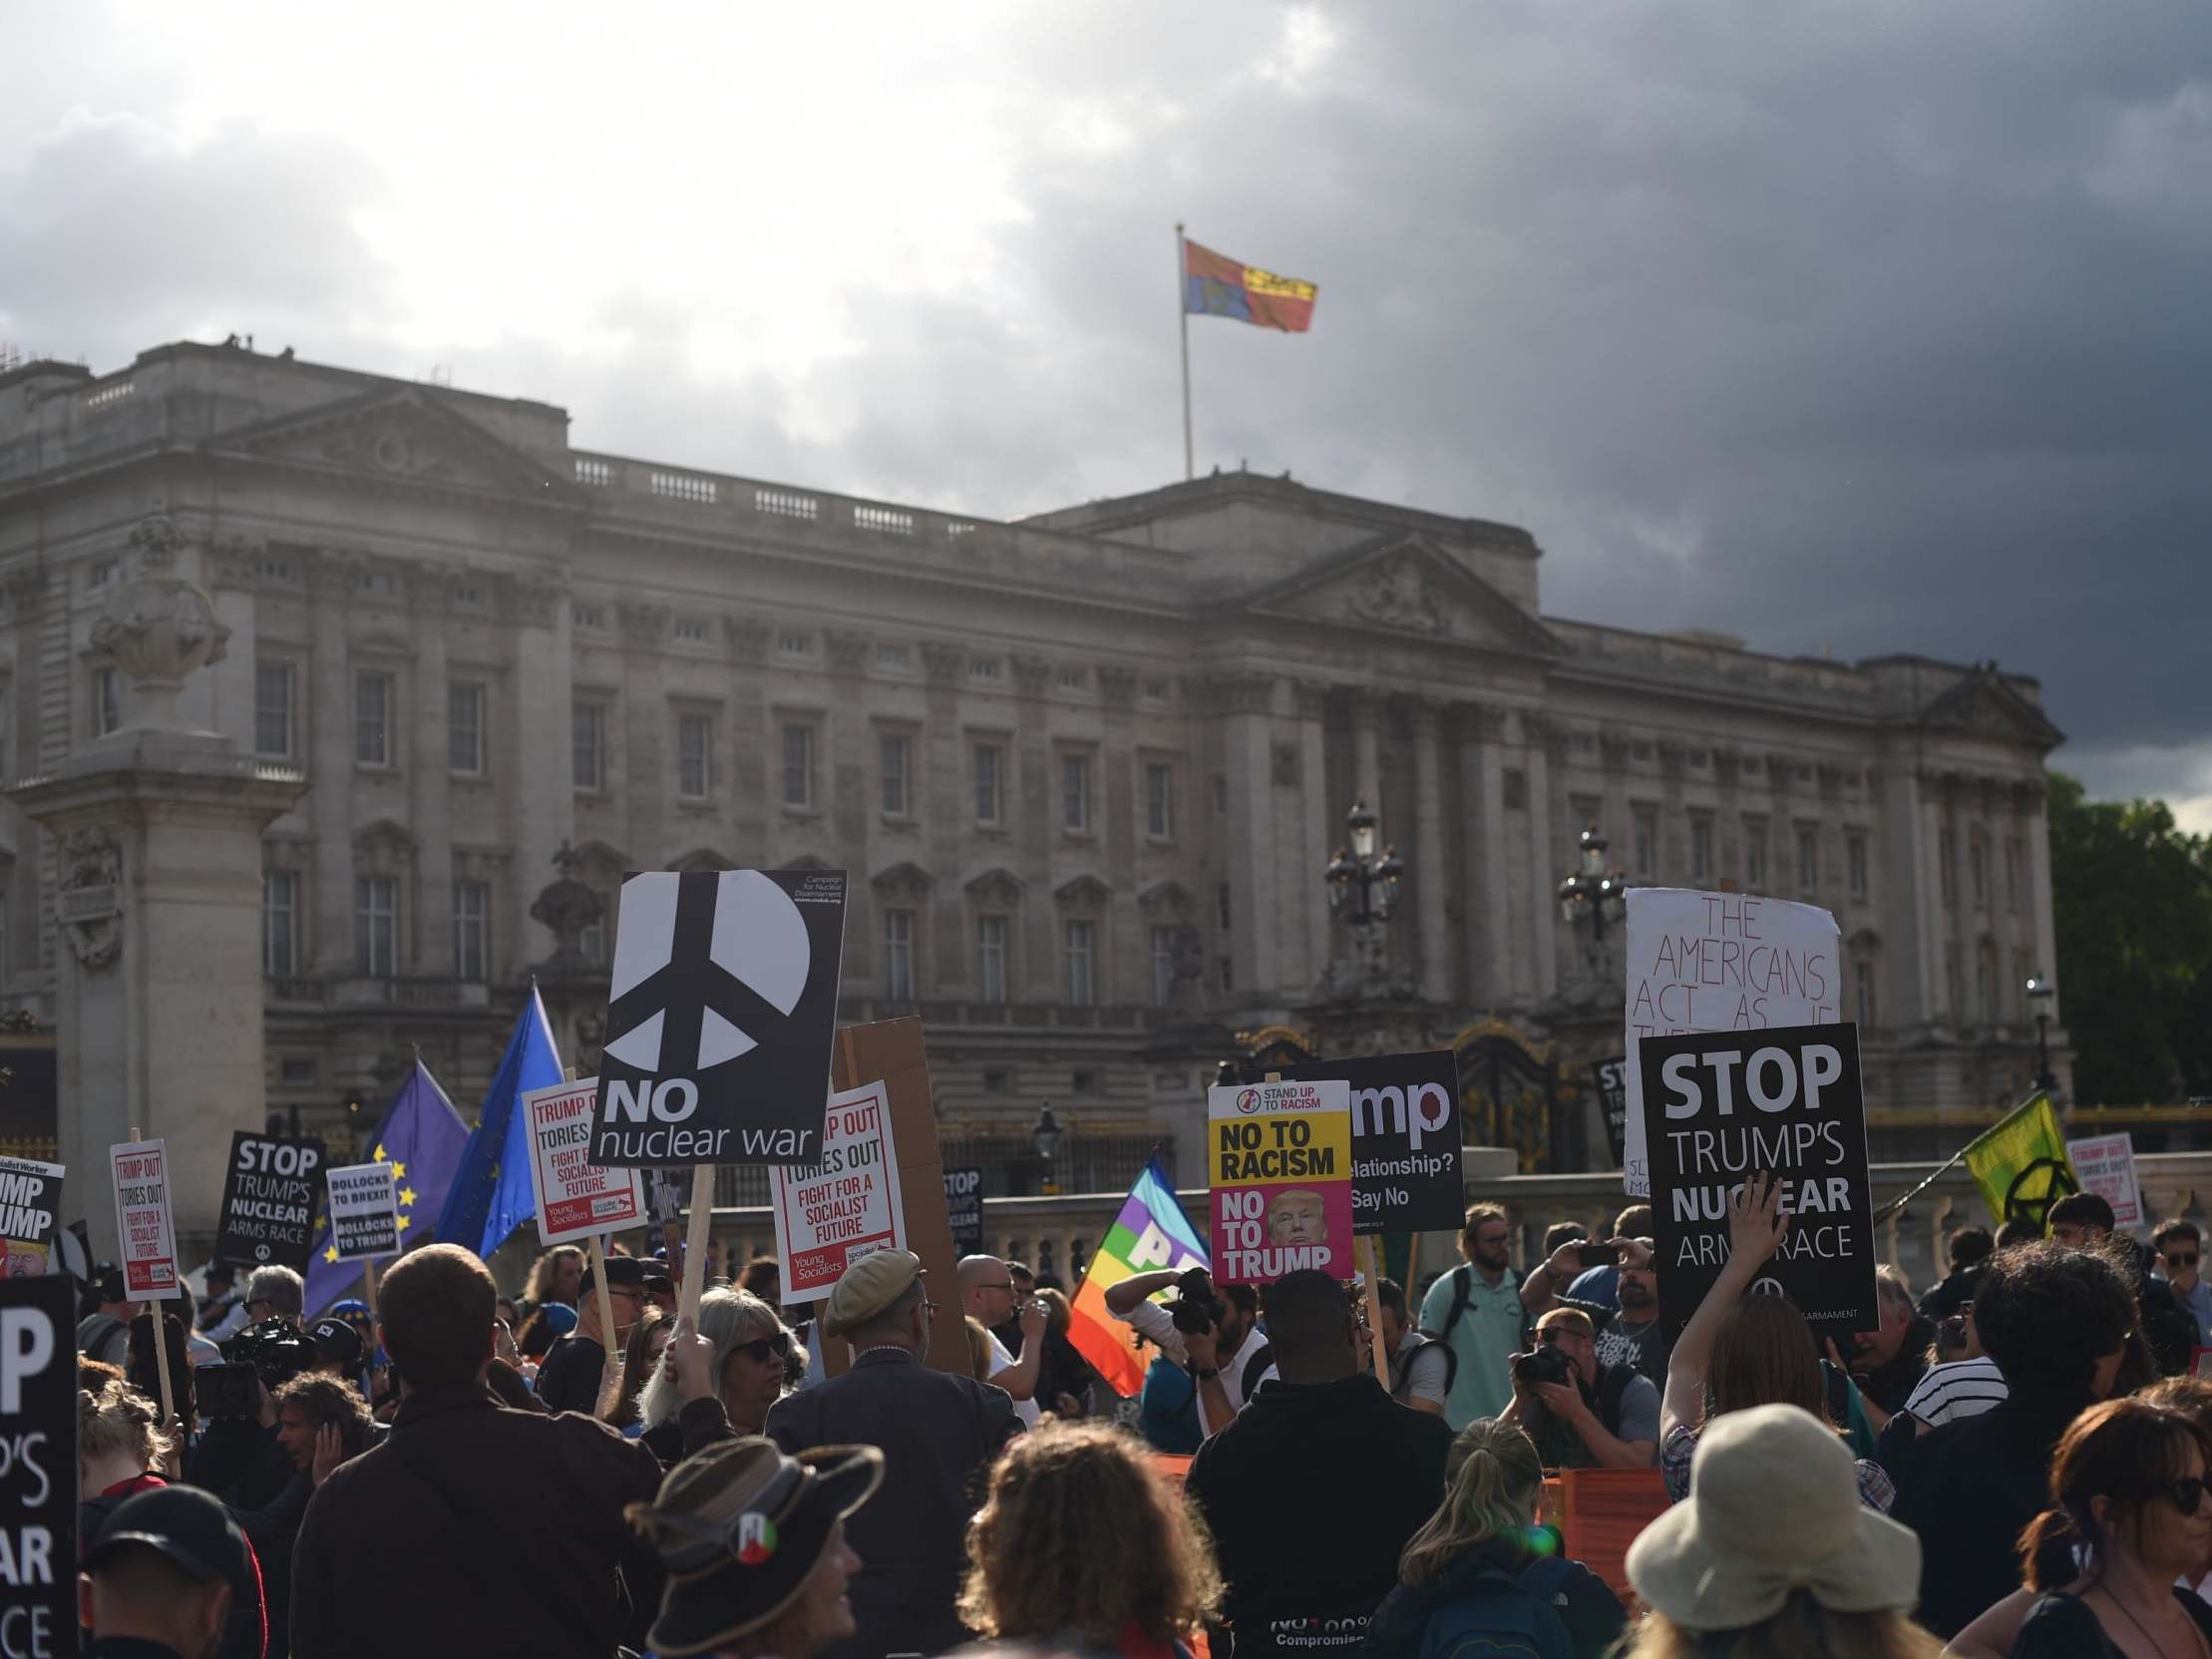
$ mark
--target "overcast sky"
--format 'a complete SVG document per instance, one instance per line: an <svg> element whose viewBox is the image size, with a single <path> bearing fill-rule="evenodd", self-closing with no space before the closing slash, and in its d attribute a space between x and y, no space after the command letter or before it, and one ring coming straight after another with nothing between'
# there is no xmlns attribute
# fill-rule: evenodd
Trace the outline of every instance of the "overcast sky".
<svg viewBox="0 0 2212 1659"><path fill-rule="evenodd" d="M113 369L151 343L240 331L311 358L564 404L577 445L1002 517L1164 483L1181 473L1173 222L1229 256L1319 283L1314 329L1303 337L1193 319L1199 460L1528 527L1544 545L1547 612L1636 626L1719 626L1766 650L1991 657L2041 676L2068 766L2102 793L2159 793L2212 829L2212 698L2204 689L2212 576L2212 10L2197 0L1487 0L1324 7L1188 3L595 7L380 1L372 7L11 7L9 95L0 101L0 341Z"/></svg>

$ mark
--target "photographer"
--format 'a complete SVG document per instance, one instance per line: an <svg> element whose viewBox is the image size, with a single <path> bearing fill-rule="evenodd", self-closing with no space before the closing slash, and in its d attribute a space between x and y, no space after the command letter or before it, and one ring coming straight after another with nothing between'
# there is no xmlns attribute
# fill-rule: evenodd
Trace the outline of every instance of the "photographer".
<svg viewBox="0 0 2212 1659"><path fill-rule="evenodd" d="M1511 1359L1514 1400L1499 1420L1524 1427L1538 1446L1546 1467L1642 1468L1654 1465L1659 1427L1660 1405L1658 1389L1631 1366L1605 1366L1599 1362L1596 1334L1587 1313L1560 1306L1538 1321L1536 1349Z"/></svg>
<svg viewBox="0 0 2212 1659"><path fill-rule="evenodd" d="M199 1366L192 1377L197 1405L207 1431L192 1452L186 1470L187 1481L215 1494L236 1511L259 1511L277 1501L295 1472L293 1461L279 1442L273 1392L290 1379L316 1367L317 1354L308 1339L293 1323L274 1317L246 1329L223 1346L224 1364Z"/></svg>
<svg viewBox="0 0 2212 1659"><path fill-rule="evenodd" d="M1215 1434L1234 1420L1245 1404L1245 1371L1250 1360L1267 1344L1257 1327L1258 1298L1249 1286L1231 1286L1217 1292L1206 1269L1195 1268L1179 1273L1169 1269L1130 1276L1105 1291L1107 1311L1154 1343L1165 1358L1187 1370L1196 1385L1200 1436ZM1150 1300L1156 1293L1174 1287L1178 1291L1177 1301L1163 1305Z"/></svg>

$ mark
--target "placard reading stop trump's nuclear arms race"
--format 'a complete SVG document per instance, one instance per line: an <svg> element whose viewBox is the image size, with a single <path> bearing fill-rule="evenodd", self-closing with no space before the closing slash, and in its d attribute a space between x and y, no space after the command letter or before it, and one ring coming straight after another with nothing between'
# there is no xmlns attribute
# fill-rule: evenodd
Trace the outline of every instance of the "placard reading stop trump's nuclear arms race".
<svg viewBox="0 0 2212 1659"><path fill-rule="evenodd" d="M1312 1268L1342 1280L1353 1276L1353 1221L1349 1083L1341 1079L1219 1085L1209 1090L1211 1229L1214 1279L1221 1284L1269 1283L1291 1271Z"/></svg>

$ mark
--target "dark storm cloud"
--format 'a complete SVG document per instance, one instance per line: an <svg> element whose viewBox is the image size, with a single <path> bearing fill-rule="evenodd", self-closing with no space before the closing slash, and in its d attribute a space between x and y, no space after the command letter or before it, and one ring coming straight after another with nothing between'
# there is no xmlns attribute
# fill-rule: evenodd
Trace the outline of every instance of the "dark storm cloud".
<svg viewBox="0 0 2212 1659"><path fill-rule="evenodd" d="M702 379L685 360L686 316L629 313L631 350L610 361L525 338L459 357L463 383L567 404L581 445L1003 516L1158 484L1180 472L1171 222L1231 255L1321 283L1314 332L1290 338L1202 318L1192 324L1201 466L1235 465L1529 527L1545 545L1548 611L1635 626L1722 626L1769 650L1989 656L2042 676L2051 714L2076 740L2060 757L2106 788L2212 793L2212 711L2197 664L2212 576L2199 548L2212 514L2212 315L2200 300L2212 262L2212 14L2195 4L2087 6L2072 0L1492 3L1332 9L1312 28L1282 8L1024 8L969 74L1022 137L1010 184L1027 216L993 233L995 266L971 293L853 284L845 300L853 349L785 378ZM103 365L152 340L283 316L312 355L419 373L376 335L383 281L345 226L375 178L359 159L235 141L178 157L109 131L50 143L0 182L0 332L106 346Z"/></svg>

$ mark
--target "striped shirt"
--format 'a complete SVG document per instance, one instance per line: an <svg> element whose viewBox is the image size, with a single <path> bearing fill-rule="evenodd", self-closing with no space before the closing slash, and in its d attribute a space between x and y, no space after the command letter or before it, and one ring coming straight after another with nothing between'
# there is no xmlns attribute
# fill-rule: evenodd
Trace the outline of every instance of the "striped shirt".
<svg viewBox="0 0 2212 1659"><path fill-rule="evenodd" d="M1903 1410L1931 1428L1982 1414L2009 1397L2009 1386L1993 1360L1984 1357L1932 1366L1920 1381Z"/></svg>

